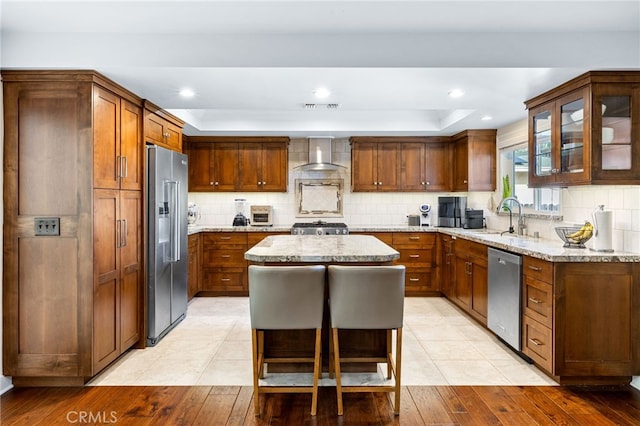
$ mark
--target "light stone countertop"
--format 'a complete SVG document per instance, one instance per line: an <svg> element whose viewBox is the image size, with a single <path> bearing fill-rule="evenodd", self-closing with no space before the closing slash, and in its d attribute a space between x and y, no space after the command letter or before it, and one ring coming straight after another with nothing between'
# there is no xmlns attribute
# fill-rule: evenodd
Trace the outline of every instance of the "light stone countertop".
<svg viewBox="0 0 640 426"><path fill-rule="evenodd" d="M266 238L245 252L245 259L254 262L266 262L290 263L301 262L310 263L314 262L327 263L378 262L390 262L399 258L399 252L376 238L371 236L363 235L318 236L312 235L274 235Z"/></svg>
<svg viewBox="0 0 640 426"><path fill-rule="evenodd" d="M353 233L364 232L438 232L488 245L488 246L553 262L640 262L640 253L636 253L616 251L609 253L592 251L588 248L564 248L563 243L559 238L553 239L535 238L531 236L521 237L511 234L500 235L501 230L470 229L397 225L357 225L349 225L349 231ZM242 226L238 227L228 226L220 226L197 225L188 227L188 235L202 232L282 232L289 233L291 226Z"/></svg>

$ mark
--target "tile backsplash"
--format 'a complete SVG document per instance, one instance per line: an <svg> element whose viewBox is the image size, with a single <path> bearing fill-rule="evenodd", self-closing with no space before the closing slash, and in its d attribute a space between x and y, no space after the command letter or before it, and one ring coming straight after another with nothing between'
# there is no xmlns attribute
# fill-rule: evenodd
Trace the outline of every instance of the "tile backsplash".
<svg viewBox="0 0 640 426"><path fill-rule="evenodd" d="M293 168L308 162L308 144L306 139L292 139L289 148L289 189L287 193L189 193L189 201L197 204L202 212L198 223L206 225L231 225L235 212L234 198L247 198L247 205L273 205L274 226L289 226L296 221L311 221L317 218L296 218L294 182L298 179L344 179L344 218L324 218L323 220L346 222L349 226L366 225L406 225L408 214L419 214L419 205L424 203L432 205L432 223L436 225L437 204L438 196L449 195L467 195L469 208L484 209L488 227L498 229L508 229L508 216L496 216L492 209L500 200L498 192L448 193L351 193L351 157L349 141L345 138L333 140L333 162L345 166L345 170L326 172L312 172L298 171ZM557 239L554 228L566 224L580 224L589 218L597 205L604 204L606 210L613 210L613 246L615 250L640 252L640 186L592 186L565 188L561 194L561 214L564 221L527 218L528 234L538 231L542 238Z"/></svg>

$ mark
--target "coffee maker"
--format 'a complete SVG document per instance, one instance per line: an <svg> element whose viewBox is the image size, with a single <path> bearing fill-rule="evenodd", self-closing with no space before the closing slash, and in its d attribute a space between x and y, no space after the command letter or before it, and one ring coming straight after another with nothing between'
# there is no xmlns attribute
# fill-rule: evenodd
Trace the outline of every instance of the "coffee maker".
<svg viewBox="0 0 640 426"><path fill-rule="evenodd" d="M421 214L420 215L420 226L431 226L431 206L428 204L421 204L419 208Z"/></svg>
<svg viewBox="0 0 640 426"><path fill-rule="evenodd" d="M233 220L233 226L248 226L249 222L245 214L246 204L247 203L246 199L234 199L235 204L236 214Z"/></svg>
<svg viewBox="0 0 640 426"><path fill-rule="evenodd" d="M448 196L446 197L438 197L438 226L443 227L453 227L457 228L464 227L466 223L466 219L465 212L467 204L467 197L452 197Z"/></svg>

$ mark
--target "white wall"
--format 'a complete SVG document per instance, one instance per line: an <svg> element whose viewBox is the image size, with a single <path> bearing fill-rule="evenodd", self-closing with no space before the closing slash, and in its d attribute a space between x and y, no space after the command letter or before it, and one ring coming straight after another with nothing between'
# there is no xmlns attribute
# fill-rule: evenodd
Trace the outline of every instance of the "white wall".
<svg viewBox="0 0 640 426"><path fill-rule="evenodd" d="M12 387L10 378L2 375L2 357L0 357L0 395ZM0 159L2 159L3 151L4 125L3 118L0 122ZM3 117L3 92L0 88L0 117ZM3 264L4 263L0 262L0 289L2 288ZM2 354L2 329L0 326L0 354ZM2 293L0 290L0 317L2 317ZM2 49L1 47L2 43L0 43L0 70L2 67ZM0 187L3 187L3 175L0 173ZM3 219L4 215L0 215L0 227L3 227ZM2 15L2 2L0 2L0 19ZM0 207L3 207L3 197L0 197ZM0 251L3 251L3 243L0 239Z"/></svg>

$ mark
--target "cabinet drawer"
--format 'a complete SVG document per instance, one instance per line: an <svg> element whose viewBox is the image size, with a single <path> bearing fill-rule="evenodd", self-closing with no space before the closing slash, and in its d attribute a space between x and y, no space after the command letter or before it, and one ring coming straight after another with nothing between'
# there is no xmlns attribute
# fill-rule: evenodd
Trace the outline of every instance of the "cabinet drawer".
<svg viewBox="0 0 640 426"><path fill-rule="evenodd" d="M474 257L487 261L487 246L483 244L467 240L461 238L457 238L455 245L455 251L463 256L470 256Z"/></svg>
<svg viewBox="0 0 640 426"><path fill-rule="evenodd" d="M552 334L551 329L524 315L523 328L523 353L535 361L538 365L549 373L553 374L552 343Z"/></svg>
<svg viewBox="0 0 640 426"><path fill-rule="evenodd" d="M288 232L276 232L272 233L262 232L247 232L247 248L251 248L257 244L265 238L269 236L278 235L288 235Z"/></svg>
<svg viewBox="0 0 640 426"><path fill-rule="evenodd" d="M246 290L244 280L244 272L217 272L205 270L203 274L202 287L202 291L242 291Z"/></svg>
<svg viewBox="0 0 640 426"><path fill-rule="evenodd" d="M524 314L548 327L552 327L553 297L553 289L552 285L535 279L529 276L524 276L523 298Z"/></svg>
<svg viewBox="0 0 640 426"><path fill-rule="evenodd" d="M244 258L245 249L238 250L232 249L209 249L204 251L203 256L204 267L232 267L237 266L241 267L246 266L246 262Z"/></svg>
<svg viewBox="0 0 640 426"><path fill-rule="evenodd" d="M213 232L204 235L204 241L203 239L204 248L206 249L210 247L214 248L219 246L223 246L240 245L246 248L247 240L247 233L243 232L223 232L219 233Z"/></svg>
<svg viewBox="0 0 640 426"><path fill-rule="evenodd" d="M420 247L424 247L429 248L434 246L436 234L432 233L420 232L414 233L394 232L392 235L392 244L395 248L397 246Z"/></svg>
<svg viewBox="0 0 640 426"><path fill-rule="evenodd" d="M523 256L523 275L532 277L539 280L549 283L553 283L553 263L543 260L527 256Z"/></svg>
<svg viewBox="0 0 640 426"><path fill-rule="evenodd" d="M389 232L353 232L350 234L359 235L369 235L374 237L378 239L388 245L393 246L393 233Z"/></svg>
<svg viewBox="0 0 640 426"><path fill-rule="evenodd" d="M434 291L438 291L438 285L431 272L421 271L412 271L408 269L405 274L405 293L419 292Z"/></svg>
<svg viewBox="0 0 640 426"><path fill-rule="evenodd" d="M408 267L432 267L434 260L434 251L430 249L411 249L407 248L405 249L398 249L400 254L400 258L395 262L398 264L402 264Z"/></svg>

